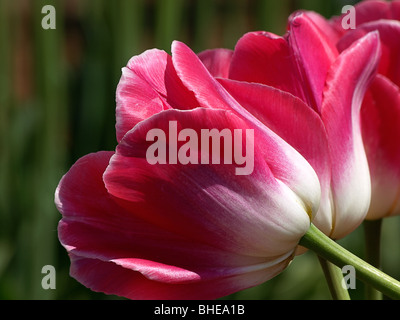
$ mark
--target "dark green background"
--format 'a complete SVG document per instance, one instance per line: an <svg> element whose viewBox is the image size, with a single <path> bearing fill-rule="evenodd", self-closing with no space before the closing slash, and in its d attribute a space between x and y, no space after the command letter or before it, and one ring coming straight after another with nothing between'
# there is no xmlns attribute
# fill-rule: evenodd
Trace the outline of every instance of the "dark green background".
<svg viewBox="0 0 400 320"><path fill-rule="evenodd" d="M27 0L0 0L0 299L115 299L116 297L91 292L69 276L69 260L57 237L57 225L60 215L54 205L54 192L60 178L77 159L87 153L115 149L115 90L123 67L130 57L154 47L170 51L171 42L176 39L184 42L197 52L209 48L224 47L232 49L241 35L248 31L265 30L283 35L288 15L299 8L314 10L326 16L339 15L343 5L353 3L349 1L286 0L282 1L248 0L74 0L57 1ZM296 258L282 274L263 285L229 296L236 299L330 299L329 293L316 257L310 252ZM400 224L398 217L385 220L383 227L383 267L388 273L400 279L400 253L398 249ZM350 236L340 242L355 253L363 255L363 230L361 226ZM42 6L52 4L56 9L56 30L45 30L41 28ZM56 290L44 290L41 285L43 266L49 264L56 268ZM362 283L357 282L357 290L350 291L353 298L362 298Z"/></svg>

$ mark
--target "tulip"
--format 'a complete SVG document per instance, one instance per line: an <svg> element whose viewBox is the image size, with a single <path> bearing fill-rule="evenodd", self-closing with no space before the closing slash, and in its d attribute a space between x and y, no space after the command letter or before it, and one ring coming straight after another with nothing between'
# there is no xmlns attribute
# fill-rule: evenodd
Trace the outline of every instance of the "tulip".
<svg viewBox="0 0 400 320"><path fill-rule="evenodd" d="M238 42L231 57L225 55L223 59L208 59L215 62L210 71L222 69L215 65L229 65L229 74L219 80L226 90L262 122L287 141L307 159L318 175L321 185L321 203L319 211L313 223L327 235L334 239L342 238L357 228L366 216L370 203L371 192L369 170L362 140L360 120L360 109L363 96L375 75L381 52L378 32L368 32L339 54L334 42L315 24L315 18L303 13L298 13L291 16L287 35L282 37L266 32L251 32L244 35ZM317 117L324 128L320 136L313 139L325 142L304 145L302 133L310 130L296 131L296 121L305 123L309 126L316 126L309 121ZM292 99L293 111L285 112L274 102L278 99L266 98L268 92L273 91L275 95Z"/></svg>
<svg viewBox="0 0 400 320"><path fill-rule="evenodd" d="M183 43L173 42L171 56L160 50L150 50L132 58L124 69L117 89L116 130L118 145L115 151L89 154L78 160L62 178L56 190L55 203L62 216L58 229L59 239L69 254L71 261L71 276L92 290L134 299L215 299L264 282L283 271L293 258L299 241L307 231L319 207L321 190L317 174L304 157L232 97L228 92L207 70L196 55ZM253 131L254 138L239 141L244 151L249 143L254 151L254 168L249 175L236 175L234 163L213 163L183 164L178 161L172 164L150 163L145 155L154 141L147 139L147 133L154 129L162 130L169 137L171 128L180 132L188 128L200 136L203 129ZM316 147L309 152L318 152L327 145L323 135L323 125L318 116L312 116L305 122L298 121L295 128L286 127L298 141L298 132L302 132L302 143L306 149L309 144ZM271 89L267 94L273 104L281 108L282 118L287 117L297 122L292 113L302 102L296 98ZM197 144L197 150L193 144L191 150L200 157L210 151ZM305 120L308 109L300 107L299 112ZM180 150L188 142L178 140L176 147Z"/></svg>
<svg viewBox="0 0 400 320"><path fill-rule="evenodd" d="M378 68L378 74L372 83L364 98L361 110L362 134L370 170L372 191L371 198L371 204L366 219L375 220L400 214L400 149L398 145L400 134L400 68L399 62L400 48L400 1L362 1L355 6L355 14L356 29L343 29L341 23L344 16L334 17L327 21L315 12L304 12L309 17L313 20L323 34L334 42L339 51L343 51L363 36L371 32L378 32L382 53Z"/></svg>
<svg viewBox="0 0 400 320"><path fill-rule="evenodd" d="M357 4L354 8L352 17L344 15L327 20L313 11L304 13L317 25L320 31L335 44L339 51L345 50L363 36L371 32L378 32L382 51L382 56L378 66L378 72L364 98L361 109L361 119L362 135L369 167L371 179L371 203L364 223L366 246L366 260L380 268L380 239L382 218L400 214L400 150L397 145L400 137L400 67L398 60L400 49L399 39L400 35L400 0L391 2L381 1L364 1ZM367 296L372 299L381 299L381 294L367 286ZM353 29L344 28L343 21L348 18L353 19Z"/></svg>
<svg viewBox="0 0 400 320"><path fill-rule="evenodd" d="M55 203L62 216L58 228L59 240L69 254L71 261L70 275L92 290L134 299L214 299L263 283L283 271L298 252L299 244L316 252L322 257L340 266L353 264L360 278L394 298L400 298L400 283L346 251L319 230L311 223L322 206L329 207L330 199L353 186L354 181L335 181L339 168L352 179L364 170L358 131L357 100L371 77L379 52L377 34L367 35L337 57L327 72L327 83L323 99L318 98L319 82L309 79L307 90L291 77L286 91L268 85L221 78L229 74L237 52L222 50L204 52L198 56L182 43L175 41L172 46L172 56L160 50L149 50L131 59L123 70L117 90L116 127L117 147L115 151L102 151L87 155L78 160L62 178L55 192ZM231 139L231 149L205 147L193 138L201 136L204 131L215 132L246 133L251 132L250 139ZM220 151L217 157L232 152L230 159L236 159L236 149L252 151L252 170L246 174L237 175L238 163L219 161L199 161L210 157L215 160L214 150ZM350 58L357 62L348 75L350 88L339 88ZM299 57L308 46L298 45ZM298 91L306 101L294 95L289 89ZM162 157L154 151L155 142L159 147ZM188 162L177 161L179 154ZM334 138L344 128L344 135ZM339 143L339 137L345 138L345 143ZM266 37L267 41L278 38ZM341 161L333 165L332 160Z"/></svg>

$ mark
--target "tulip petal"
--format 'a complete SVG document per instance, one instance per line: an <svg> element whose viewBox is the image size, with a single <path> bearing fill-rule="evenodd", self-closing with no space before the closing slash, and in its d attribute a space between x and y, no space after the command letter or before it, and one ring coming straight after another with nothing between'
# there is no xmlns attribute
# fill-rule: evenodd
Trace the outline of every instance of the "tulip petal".
<svg viewBox="0 0 400 320"><path fill-rule="evenodd" d="M377 75L369 91L364 100L362 110L363 138L371 175L372 189L372 194L371 205L366 219L377 219L392 215L400 214L399 208L400 196L400 150L399 146L400 136L400 92L399 88L382 75Z"/></svg>
<svg viewBox="0 0 400 320"><path fill-rule="evenodd" d="M71 260L71 275L91 289L138 299L145 298L179 298L192 299L197 297L212 298L229 294L266 281L284 269L291 258L291 254L276 258L253 257L246 255L239 255L178 236L144 221L117 204L105 188L102 175L113 153L109 152L101 152L88 155L79 160L62 179L56 191L56 204L63 216L58 228L60 241L70 254ZM224 284L224 288L216 289L215 282ZM153 288L162 288L161 292L155 293ZM202 291L190 291L197 288Z"/></svg>
<svg viewBox="0 0 400 320"><path fill-rule="evenodd" d="M208 69L212 76L217 77L227 78L229 75L229 70L233 53L233 50L227 49L219 48L221 49L211 49L200 52L198 55L199 58L205 66Z"/></svg>
<svg viewBox="0 0 400 320"><path fill-rule="evenodd" d="M229 78L235 80L259 83L267 85L289 92L305 101L307 100L299 80L295 62L292 57L293 54L289 47L286 39L267 32L251 32L246 34L237 42L232 59Z"/></svg>
<svg viewBox="0 0 400 320"><path fill-rule="evenodd" d="M164 230L137 218L122 219L119 226L117 219L111 219L107 221L96 220L88 222L83 214L79 219L62 218L58 227L59 234L63 244L69 252L77 256L114 263L120 267L139 272L150 280L172 284L181 284L212 280L262 270L268 275L269 268L279 264L290 257L292 253L276 258L267 258L239 255L181 237ZM121 223L128 223L129 229ZM121 209L116 205L114 210Z"/></svg>
<svg viewBox="0 0 400 320"><path fill-rule="evenodd" d="M356 25L357 27L364 23L371 21L383 19L391 19L392 17L389 2L383 1L378 1L372 0L374 1L363 1L355 6L356 18Z"/></svg>
<svg viewBox="0 0 400 320"><path fill-rule="evenodd" d="M116 111L116 122L117 140L120 141L126 132L132 128L139 122L163 110L171 108L171 104L176 108L188 109L197 107L198 105L192 94L184 87L177 76L172 64L171 58L166 52L156 49L152 49L130 59L126 67L122 69L122 75L117 88L116 97L117 106Z"/></svg>
<svg viewBox="0 0 400 320"><path fill-rule="evenodd" d="M113 152L100 152L95 154L90 154L80 159L76 163L62 179L56 191L55 202L63 217L59 224L58 231L60 240L69 252L87 257L105 260L115 259L119 257L129 257L136 253L136 257L140 257L140 241L132 242L140 229L146 234L145 224L132 217L130 213L118 205L106 191L102 177L104 171L108 165ZM155 263L146 265L138 261L137 270L145 274L158 271L161 275L153 275L153 277L162 277L166 272L160 267L156 270ZM170 274L176 274L179 279L189 279L198 277L195 273L187 272L178 268L170 267Z"/></svg>
<svg viewBox="0 0 400 320"><path fill-rule="evenodd" d="M298 81L301 81L306 91L306 103L313 107L316 111L320 113L322 100L322 94L325 83L326 76L329 68L338 55L338 52L333 41L325 36L324 32L316 25L307 14L299 13L291 17L289 24L289 28L288 41L301 76Z"/></svg>
<svg viewBox="0 0 400 320"><path fill-rule="evenodd" d="M400 1L383 1L369 0L367 1L361 1L355 5L355 15L356 29L361 25L368 22L380 20L384 19L391 20L400 20ZM338 17L334 17L331 19L334 24L336 24L337 29L344 28L341 27L343 17L348 14L345 14Z"/></svg>
<svg viewBox="0 0 400 320"><path fill-rule="evenodd" d="M295 247L299 239L309 227L311 211L317 210L320 193L319 184L314 171L307 165L302 172L293 171L295 166L285 166L286 173L297 179L297 175L307 174L307 193L309 198L301 198L282 182L276 179L268 166L261 150L268 150L270 158L275 157L275 161L280 161L281 153L273 140L260 139L261 135L233 113L228 111L198 108L190 111L167 110L143 122L128 133L119 145L104 176L106 186L111 195L121 199L121 204L144 219L175 234L240 254L267 257L285 255ZM248 128L254 130L254 141L247 141L243 146L254 144L254 170L248 175L235 175L236 165L226 164L222 158L219 165L214 162L184 165L179 161L175 164L160 164L150 165L146 158L146 151L151 144L144 139L151 128L159 128L170 136L171 132L168 124L175 120L181 128L190 128L201 138L201 131L206 129L227 130L233 131L239 128L247 135ZM208 153L198 144L195 154ZM231 151L238 147L236 141ZM177 145L178 150L183 146Z"/></svg>
<svg viewBox="0 0 400 320"><path fill-rule="evenodd" d="M300 99L290 94L274 88L264 85L237 81L225 79L219 79L220 82L236 100L263 123L291 145L308 161L317 173L321 186L321 199L320 208L313 222L316 225L324 232L329 233L332 227L331 201L330 197L331 167L327 139L325 129L320 116Z"/></svg>
<svg viewBox="0 0 400 320"><path fill-rule="evenodd" d="M329 38L331 42L336 43L340 40L339 39L343 36L344 31L341 25L340 24L340 29L338 30L336 25L329 20L328 20L323 16L316 12L312 11L302 10L298 10L300 11L293 13L289 18L289 22L292 18L292 17L296 16L300 13L307 16L307 18L311 20L320 30L320 32L323 32L328 40Z"/></svg>
<svg viewBox="0 0 400 320"><path fill-rule="evenodd" d="M284 261L277 265L271 268L271 275L267 276L263 270L214 280L204 281L185 284L174 285L150 280L139 273L128 269L122 268L116 264L99 260L70 255L71 259L71 275L79 280L86 286L95 291L99 291L108 294L114 294L132 299L149 300L193 300L216 299L241 290L258 285L268 280L274 275L278 274L286 267L288 262Z"/></svg>
<svg viewBox="0 0 400 320"><path fill-rule="evenodd" d="M250 126L255 128L256 133L263 136L258 139L261 141L269 141L275 145L263 150L265 159L270 169L275 177L286 184L290 189L304 201L313 197L313 189L309 189L308 180L313 179L315 171L303 170L309 166L308 162L294 149L267 127L259 120L236 101L208 71L195 54L183 43L175 41L172 47L174 65L178 75L186 87L194 93L201 106L206 108L231 110L238 114L242 118L250 122ZM292 170L284 170L287 168L292 168ZM274 150L273 154L269 150ZM279 152L279 157L275 152ZM295 175L291 174L296 171Z"/></svg>
<svg viewBox="0 0 400 320"><path fill-rule="evenodd" d="M382 49L382 55L379 66L378 72L386 76L398 86L400 86L400 59L399 61L400 53L400 21L386 20L381 20L363 24L356 29L356 30L349 32L339 41L338 46L339 50L343 50L366 34L375 30L379 32Z"/></svg>
<svg viewBox="0 0 400 320"><path fill-rule="evenodd" d="M322 111L322 119L326 127L332 163L332 190L335 203L334 228L331 238L340 238L353 230L364 219L369 206L371 189L369 172L361 135L360 120L360 108L366 90L376 72L380 54L379 36L377 32L371 32L342 53L334 63L328 73L326 86L324 92Z"/></svg>
<svg viewBox="0 0 400 320"><path fill-rule="evenodd" d="M400 1L398 0L394 0L390 3L391 7L391 11L390 9L391 15L392 13L391 19L395 20L400 21Z"/></svg>
<svg viewBox="0 0 400 320"><path fill-rule="evenodd" d="M101 176L108 164L110 159L114 152L104 151L87 155L78 160L67 173L63 176L58 185L55 194L55 203L58 210L65 217L73 219L79 217L83 213L88 220L101 218L107 221L109 211L113 212L113 207L107 207L110 204L109 197L104 191L104 182L97 176ZM90 183L90 191L97 195L100 194L103 196L97 198L83 197L80 200L81 193L75 191L80 191L83 183ZM98 208L103 208L103 210L98 210Z"/></svg>

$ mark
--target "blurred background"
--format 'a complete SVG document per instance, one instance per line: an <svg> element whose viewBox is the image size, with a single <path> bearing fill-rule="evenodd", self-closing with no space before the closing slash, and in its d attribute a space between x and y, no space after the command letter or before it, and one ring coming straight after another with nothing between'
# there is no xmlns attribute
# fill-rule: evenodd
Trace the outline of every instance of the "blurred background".
<svg viewBox="0 0 400 320"><path fill-rule="evenodd" d="M171 42L176 39L184 42L196 52L211 48L223 47L233 49L236 42L246 31L267 30L283 36L288 15L296 9L314 10L327 17L340 14L342 6L355 1L321 0L102 0L0 0L0 299L121 299L117 297L92 292L69 276L69 259L57 236L57 226L60 216L54 205L54 192L61 177L78 158L88 153L115 149L115 90L121 74L121 69L132 56L154 47L170 51ZM317 258L310 252L296 258L283 273L265 284L230 296L225 299L331 299ZM400 279L400 253L398 249L400 225L399 218L390 218L383 223L383 267L388 274ZM340 241L346 248L363 257L363 231L362 226L347 238ZM42 29L42 7L49 4L56 8L56 30ZM56 271L56 289L43 289L41 283L43 276L42 267L46 265L53 265ZM357 281L357 289L350 292L354 299L363 298L363 284Z"/></svg>

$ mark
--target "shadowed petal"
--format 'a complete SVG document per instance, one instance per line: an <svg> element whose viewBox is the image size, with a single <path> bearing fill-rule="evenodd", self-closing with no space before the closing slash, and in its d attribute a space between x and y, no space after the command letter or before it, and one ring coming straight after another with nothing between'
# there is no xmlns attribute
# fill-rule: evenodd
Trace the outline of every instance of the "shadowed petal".
<svg viewBox="0 0 400 320"><path fill-rule="evenodd" d="M205 66L208 69L212 76L217 77L227 78L229 76L229 72L233 51L229 49L225 49L221 48L222 49L211 49L200 52L198 55L199 58Z"/></svg>
<svg viewBox="0 0 400 320"><path fill-rule="evenodd" d="M378 74L364 100L362 111L363 137L371 175L372 187L372 194L371 205L366 219L376 219L392 215L400 214L399 208L400 196L400 150L399 146L400 136L400 92L399 88L383 76Z"/></svg>
<svg viewBox="0 0 400 320"><path fill-rule="evenodd" d="M359 39L368 33L376 30L379 33L382 50L382 56L379 65L378 72L386 76L398 86L400 86L400 40L400 21L386 20L381 20L379 21L375 21L363 24L353 31L349 32L339 41L338 46L339 50L343 50L353 43L355 41Z"/></svg>
<svg viewBox="0 0 400 320"><path fill-rule="evenodd" d="M281 272L287 265L289 261L284 261L270 268L270 273L268 274L263 270L254 271L246 274L239 274L234 276L222 277L218 279L175 285L160 282L152 281L137 272L121 267L113 263L99 260L70 255L71 261L71 275L76 278L81 280L82 283L93 290L103 292L107 294L114 294L132 299L151 300L155 300L159 299L163 300L216 299L238 291L255 286L268 280L273 276Z"/></svg>
<svg viewBox="0 0 400 320"><path fill-rule="evenodd" d="M394 20L400 20L400 1L383 1L369 0L367 1L361 1L355 5L355 16L356 28L363 24L368 22L375 21L383 19ZM331 20L338 30L342 29L344 31L341 25L343 17L347 14L337 17L333 17Z"/></svg>

